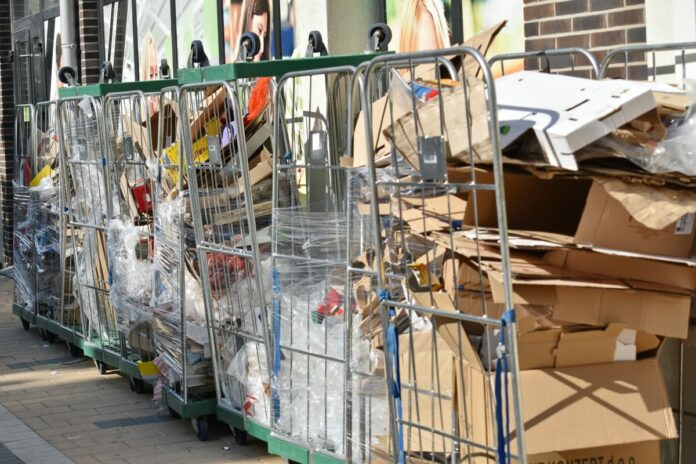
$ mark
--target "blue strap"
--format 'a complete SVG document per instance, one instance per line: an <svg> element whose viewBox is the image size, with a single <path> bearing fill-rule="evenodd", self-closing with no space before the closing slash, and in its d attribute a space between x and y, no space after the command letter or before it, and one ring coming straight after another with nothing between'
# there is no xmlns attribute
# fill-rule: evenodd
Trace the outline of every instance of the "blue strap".
<svg viewBox="0 0 696 464"><path fill-rule="evenodd" d="M272 388L272 410L273 420L276 421L279 419L280 411L280 399L277 384L277 380L281 366L281 351L280 347L281 325L280 281L278 269L272 269L273 309L272 324L275 342L273 347L274 351L273 362L273 373L275 388Z"/></svg>
<svg viewBox="0 0 696 464"><path fill-rule="evenodd" d="M387 349L389 352L392 363L391 367L393 374L393 384L391 394L395 400L395 404L398 424L397 437L398 452L397 461L400 464L405 463L403 436L403 416L401 396L400 371L399 358L399 349L398 334L395 323L391 322L387 331Z"/></svg>
<svg viewBox="0 0 696 464"><path fill-rule="evenodd" d="M505 464L509 463L511 454L510 449L510 427L508 373L508 359L506 353L499 352L496 365L495 376L496 418L498 464ZM499 347L506 347L506 333L507 327L515 321L515 314L514 310L507 310L501 319L501 323L499 339ZM506 389L503 394L502 388Z"/></svg>
<svg viewBox="0 0 696 464"><path fill-rule="evenodd" d="M391 366L393 382L391 394L395 401L395 405L398 425L397 434L397 444L398 450L397 463L404 464L405 460L403 437L403 414L401 396L398 332L395 324L390 322L387 332L386 343L386 347L391 359ZM390 294L388 290L379 290L378 295L379 301L382 302L390 300ZM389 316L393 318L396 314L395 308L389 306Z"/></svg>

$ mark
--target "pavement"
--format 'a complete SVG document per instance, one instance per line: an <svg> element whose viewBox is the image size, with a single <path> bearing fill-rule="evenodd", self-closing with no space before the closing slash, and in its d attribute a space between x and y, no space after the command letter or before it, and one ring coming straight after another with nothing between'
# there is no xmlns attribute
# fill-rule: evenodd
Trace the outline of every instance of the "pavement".
<svg viewBox="0 0 696 464"><path fill-rule="evenodd" d="M251 440L246 446L237 445L226 425L213 422L210 429L210 441L198 442L189 421L170 418L167 411L160 411L152 400L152 393L137 394L131 391L127 380L116 373L101 376L90 359L72 358L66 344L60 341L50 344L43 340L36 329L23 330L20 320L12 314L13 284L11 279L0 277L0 464L61 464L65 463L92 464L256 463L277 464L284 462L281 458L267 455L265 443Z"/></svg>

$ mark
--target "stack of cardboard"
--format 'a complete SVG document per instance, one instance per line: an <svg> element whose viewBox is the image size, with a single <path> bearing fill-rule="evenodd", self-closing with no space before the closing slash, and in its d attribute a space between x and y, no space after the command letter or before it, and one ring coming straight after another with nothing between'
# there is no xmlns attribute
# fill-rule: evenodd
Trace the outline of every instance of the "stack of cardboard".
<svg viewBox="0 0 696 464"><path fill-rule="evenodd" d="M522 405L527 453L531 462L659 462L661 442L678 437L662 370L656 358L668 339L686 339L696 282L696 262L693 258L696 204L693 177L681 172L651 172L634 162L636 151L649 154L669 133L662 116L678 117L674 99L685 102L676 89L666 100L643 83L592 80L522 71L496 80L499 127L505 165L503 179L510 250L510 275L516 312ZM462 87L443 91L440 99L418 103L417 117L408 109L372 121L381 124L393 120L394 124L373 128L377 164L389 167L390 159L379 155L393 151L415 170L394 180L403 183L378 200L384 228L384 263L368 262L374 269L381 265L394 275L403 275L404 295L392 295L392 300L447 312L500 318L505 310L504 275L494 191L458 189L451 184L494 184L483 84L474 80ZM454 441L447 434L490 446L490 450L459 444L459 456L479 462L495 462L491 372L497 360L498 330L422 312L431 324L423 330L397 308L400 331L400 358L406 454L417 457L454 453ZM447 164L429 177L451 183L439 187L408 188L425 179L422 138L442 137ZM367 322L371 310L378 306L370 280L353 283L353 291ZM377 346L385 345L379 324L363 322L364 334ZM465 93L470 93L467 108L454 113ZM445 112L444 135L440 128L440 110ZM385 111L399 111L399 105L384 104ZM516 450L514 419L511 438L513 454Z"/></svg>

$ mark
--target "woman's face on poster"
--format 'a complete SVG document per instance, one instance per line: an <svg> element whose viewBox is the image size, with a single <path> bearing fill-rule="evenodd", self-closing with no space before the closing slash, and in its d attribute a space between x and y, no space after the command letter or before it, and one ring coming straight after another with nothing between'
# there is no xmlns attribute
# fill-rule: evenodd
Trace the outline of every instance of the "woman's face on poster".
<svg viewBox="0 0 696 464"><path fill-rule="evenodd" d="M264 39L268 33L267 29L268 19L268 13L264 13L259 15L253 15L247 25L247 31L252 32L258 36L260 40L260 50L258 54L256 54L253 61L260 61L265 51L264 48Z"/></svg>

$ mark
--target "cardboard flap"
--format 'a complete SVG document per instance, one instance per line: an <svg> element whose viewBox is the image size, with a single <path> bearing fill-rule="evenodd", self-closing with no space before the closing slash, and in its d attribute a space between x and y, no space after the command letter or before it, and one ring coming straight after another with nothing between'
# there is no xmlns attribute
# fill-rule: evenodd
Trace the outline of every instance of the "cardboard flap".
<svg viewBox="0 0 696 464"><path fill-rule="evenodd" d="M531 455L559 451L590 448L675 438L677 433L661 370L655 359L641 361L615 363L554 369L524 371L521 376L527 452Z"/></svg>
<svg viewBox="0 0 696 464"><path fill-rule="evenodd" d="M609 195L620 203L632 217L646 227L657 230L661 230L674 223L686 215L696 213L696 192L689 190L679 190L662 187L657 188L643 184L629 184L617 179L607 179L598 181ZM693 228L693 218L691 222Z"/></svg>
<svg viewBox="0 0 696 464"><path fill-rule="evenodd" d="M650 90L638 84L620 80L593 80L561 75L525 71L500 77L495 81L499 107L499 119L502 125L509 125L512 129L501 140L502 148L508 146L529 129L533 128L548 163L554 166L577 171L577 163L573 153L656 107L655 101Z"/></svg>

